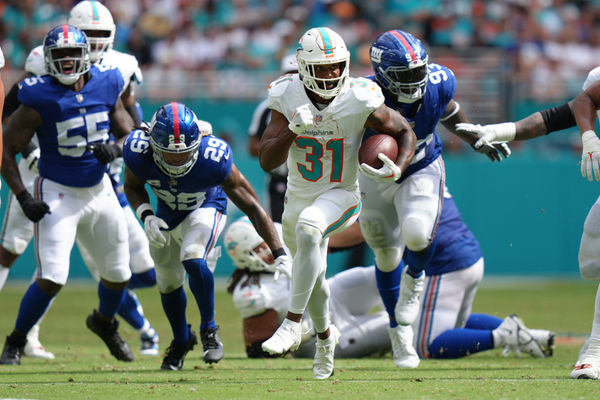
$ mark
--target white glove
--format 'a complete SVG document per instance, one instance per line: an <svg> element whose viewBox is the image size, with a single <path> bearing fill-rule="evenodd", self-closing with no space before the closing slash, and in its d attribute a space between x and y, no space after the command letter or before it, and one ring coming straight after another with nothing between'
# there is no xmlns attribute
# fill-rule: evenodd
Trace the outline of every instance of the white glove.
<svg viewBox="0 0 600 400"><path fill-rule="evenodd" d="M360 164L359 168L364 175L378 182L394 182L399 179L402 173L401 169L391 160L383 153L379 153L378 157L383 163L383 167L376 169L364 163Z"/></svg>
<svg viewBox="0 0 600 400"><path fill-rule="evenodd" d="M292 263L291 259L286 255L281 255L275 259L274 264L275 265L274 270L274 280L277 281L282 273L290 279L291 279Z"/></svg>
<svg viewBox="0 0 600 400"><path fill-rule="evenodd" d="M501 161L501 157L496 153L500 152L504 158L508 158L511 154L511 150L505 142L514 140L516 133L516 124L512 122L507 123L484 125L465 123L459 123L455 125L455 130L475 134L480 138L473 145L474 149L479 152L485 154L493 161Z"/></svg>
<svg viewBox="0 0 600 400"><path fill-rule="evenodd" d="M589 181L593 181L595 176L596 181L600 181L600 140L596 135L594 131L590 130L583 133L581 137L583 146L582 152L581 173L583 177L587 177Z"/></svg>
<svg viewBox="0 0 600 400"><path fill-rule="evenodd" d="M150 215L145 218L144 225L145 232L148 238L150 245L155 246L153 247L161 248L169 244L170 239L170 235L168 233L165 237L165 233L160 230L163 229L168 229L169 227L164 220L154 215Z"/></svg>
<svg viewBox="0 0 600 400"><path fill-rule="evenodd" d="M38 162L40 155L40 150L39 148L35 148L35 149L31 151L25 159L26 164L29 170L35 174L39 174L38 163Z"/></svg>
<svg viewBox="0 0 600 400"><path fill-rule="evenodd" d="M297 108L292 116L291 120L288 127L294 134L299 135L303 134L306 128L313 125L313 115L310 109L310 105L307 103Z"/></svg>

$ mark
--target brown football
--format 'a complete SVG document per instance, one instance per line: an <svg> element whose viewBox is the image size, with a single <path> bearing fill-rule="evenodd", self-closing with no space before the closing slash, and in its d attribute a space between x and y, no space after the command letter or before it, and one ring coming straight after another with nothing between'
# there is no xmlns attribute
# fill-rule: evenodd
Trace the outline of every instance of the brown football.
<svg viewBox="0 0 600 400"><path fill-rule="evenodd" d="M385 154L390 160L395 161L398 155L398 147L396 139L394 137L384 134L376 134L364 140L359 149L358 157L359 163L364 163L374 168L378 169L383 166L383 162L378 158L378 154L381 153Z"/></svg>

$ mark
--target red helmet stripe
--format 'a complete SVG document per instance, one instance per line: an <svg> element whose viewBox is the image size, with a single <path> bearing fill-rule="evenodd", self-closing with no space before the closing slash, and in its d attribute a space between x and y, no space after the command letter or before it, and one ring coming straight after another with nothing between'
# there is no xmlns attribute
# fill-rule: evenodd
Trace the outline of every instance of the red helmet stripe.
<svg viewBox="0 0 600 400"><path fill-rule="evenodd" d="M391 31L390 31L393 35L399 39L402 44L409 53L411 56L411 61L416 61L417 57L412 47L403 35L394 30L393 30Z"/></svg>
<svg viewBox="0 0 600 400"><path fill-rule="evenodd" d="M65 44L69 43L68 42L68 25L64 24L62 25L63 35L63 39Z"/></svg>
<svg viewBox="0 0 600 400"><path fill-rule="evenodd" d="M175 143L180 143L180 132L179 123L178 112L177 103L175 102L171 102L173 116L174 132L174 137Z"/></svg>

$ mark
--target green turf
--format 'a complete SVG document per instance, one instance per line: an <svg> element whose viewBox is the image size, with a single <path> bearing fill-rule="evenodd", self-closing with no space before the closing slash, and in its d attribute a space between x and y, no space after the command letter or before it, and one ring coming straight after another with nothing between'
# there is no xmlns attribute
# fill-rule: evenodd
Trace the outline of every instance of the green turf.
<svg viewBox="0 0 600 400"><path fill-rule="evenodd" d="M226 358L216 365L208 366L202 362L200 347L189 353L183 370L178 372L160 372L160 357L142 357L138 355L139 338L129 326L122 324L122 333L134 350L137 359L132 363L121 363L109 356L104 344L85 327L85 317L97 304L95 287L88 285L70 283L57 298L42 326L41 339L47 349L54 352L57 358L52 361L24 358L21 366L0 366L0 398L81 399L139 399L143 398L196 399L265 399L329 398L334 399L406 398L415 399L574 399L597 398L600 391L596 381L575 381L567 378L578 353L582 336L589 333L597 284L580 282L561 282L533 283L526 281L500 285L483 285L476 298L474 312L486 312L500 317L515 312L531 327L552 329L560 334L553 358L543 359L502 357L499 350L484 352L459 360L424 360L416 370L402 370L395 367L390 357L347 360L336 360L335 376L327 381L312 380L311 360L291 359L247 360L241 339L241 324L230 298L221 287L216 294L217 318L225 348ZM148 317L161 335L161 349L166 348L171 336L156 288L137 291ZM5 335L13 328L18 306L25 287L9 283L0 294L0 334ZM188 316L196 330L199 320L193 298L189 296Z"/></svg>

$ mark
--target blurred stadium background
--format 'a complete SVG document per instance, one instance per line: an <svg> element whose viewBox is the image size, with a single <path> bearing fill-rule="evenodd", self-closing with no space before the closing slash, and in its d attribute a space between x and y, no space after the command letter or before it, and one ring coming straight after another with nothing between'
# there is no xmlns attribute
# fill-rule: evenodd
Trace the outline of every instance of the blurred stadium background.
<svg viewBox="0 0 600 400"><path fill-rule="evenodd" d="M350 1L320 0L303 1L285 0L103 0L117 23L115 49L135 55L144 71L144 83L136 91L147 120L162 103L175 100L188 104L200 117L213 123L215 134L231 142L237 164L266 203L265 175L247 150L247 130L255 106L265 96L268 83L277 77L280 57L295 51L295 43L309 27L327 25L342 35L352 53L351 76L369 75L368 47L377 35L387 29L400 28L411 32L424 41L430 49L430 61L451 67L458 79L457 99L473 122L488 123L519 119L535 111L561 104L577 95L588 72L600 62L600 1L529 0L384 0ZM579 173L580 139L576 129L512 146L513 154L508 160L494 164L439 128L443 142L448 184L467 223L479 239L485 255L487 276L525 276L578 279L577 254L584 218L598 194L598 184L585 181ZM72 0L0 0L0 43L8 64L1 74L7 91L21 74L28 51L39 44L49 28L66 21L66 13L77 2ZM13 267L10 279L29 279L34 268L32 245ZM367 253L362 260L349 260L350 252L332 255L329 261L329 276L350 264L369 264L373 259ZM75 252L70 278L86 278L90 276ZM223 255L215 275L225 278L233 271L229 258ZM242 214L232 206L229 211L229 223ZM2 185L2 215L9 190Z"/></svg>

